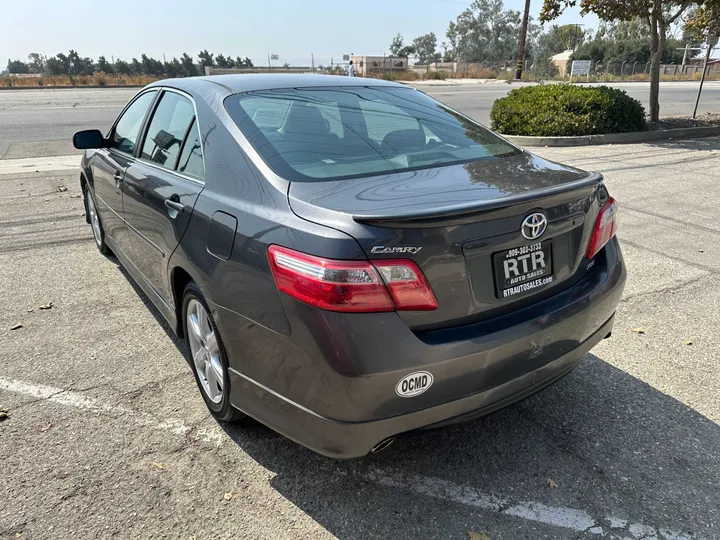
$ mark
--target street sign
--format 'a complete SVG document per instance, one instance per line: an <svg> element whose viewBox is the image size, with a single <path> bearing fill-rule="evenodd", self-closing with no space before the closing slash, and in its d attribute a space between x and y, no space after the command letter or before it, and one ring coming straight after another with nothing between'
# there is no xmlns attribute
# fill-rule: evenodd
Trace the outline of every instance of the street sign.
<svg viewBox="0 0 720 540"><path fill-rule="evenodd" d="M708 36L707 41L708 45L710 48L714 48L718 43L718 36Z"/></svg>
<svg viewBox="0 0 720 540"><path fill-rule="evenodd" d="M574 60L572 63L571 72L571 76L580 75L589 75L591 66L591 60Z"/></svg>
<svg viewBox="0 0 720 540"><path fill-rule="evenodd" d="M343 58L343 61L349 61L350 59L350 55L346 54L344 54L342 58Z"/></svg>
<svg viewBox="0 0 720 540"><path fill-rule="evenodd" d="M270 57L271 60L279 60L279 55L277 54L271 54Z"/></svg>

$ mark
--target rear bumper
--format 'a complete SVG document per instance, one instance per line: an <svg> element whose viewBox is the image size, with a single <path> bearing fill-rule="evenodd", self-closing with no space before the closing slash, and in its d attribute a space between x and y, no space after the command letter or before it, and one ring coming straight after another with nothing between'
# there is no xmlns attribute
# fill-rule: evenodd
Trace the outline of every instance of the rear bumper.
<svg viewBox="0 0 720 540"><path fill-rule="evenodd" d="M235 370L231 370L231 383L236 405L289 438L325 456L343 459L357 458L368 454L377 444L386 439L410 431L434 428L449 424L470 420L486 415L531 395L567 375L580 361L588 351L612 331L614 315L593 334L574 350L539 368L504 384L467 397L418 411L384 419L366 422L341 422L326 418L289 401L271 390L252 381Z"/></svg>
<svg viewBox="0 0 720 540"><path fill-rule="evenodd" d="M284 337L216 306L214 314L230 357L231 402L239 409L290 438L322 454L338 458L361 457L386 438L406 432L482 416L536 392L569 372L595 344L611 332L616 308L627 277L618 243L613 239L589 276L565 291L522 310L487 321L424 335L414 335L395 313L363 314L339 314L317 310L288 298L283 299L293 335ZM401 398L394 391L399 379L415 371L429 371L435 379L428 391L411 398Z"/></svg>

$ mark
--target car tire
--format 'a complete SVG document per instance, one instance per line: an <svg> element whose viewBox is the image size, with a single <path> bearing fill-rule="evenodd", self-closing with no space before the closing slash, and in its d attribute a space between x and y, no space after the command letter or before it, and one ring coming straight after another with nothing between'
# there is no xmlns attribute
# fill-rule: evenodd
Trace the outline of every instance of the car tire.
<svg viewBox="0 0 720 540"><path fill-rule="evenodd" d="M93 194L88 186L84 191L84 202L86 213L86 219L90 225L97 248L104 255L109 255L112 253L105 241L105 236L100 217L97 211L97 205Z"/></svg>
<svg viewBox="0 0 720 540"><path fill-rule="evenodd" d="M183 295L182 306L183 327L188 361L192 370L204 401L212 414L218 421L231 422L245 418L245 414L233 407L230 402L230 382L227 355L219 331L211 314L207 302L199 288L194 282L190 282L185 288Z"/></svg>

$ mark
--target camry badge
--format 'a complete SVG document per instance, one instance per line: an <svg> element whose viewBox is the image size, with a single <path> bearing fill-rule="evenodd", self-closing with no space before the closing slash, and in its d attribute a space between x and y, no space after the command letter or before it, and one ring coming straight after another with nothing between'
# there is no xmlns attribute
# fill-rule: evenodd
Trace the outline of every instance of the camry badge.
<svg viewBox="0 0 720 540"><path fill-rule="evenodd" d="M375 246L371 249L371 253L376 254L392 254L405 253L413 255L418 253L423 247L405 246L397 246L393 247L379 246Z"/></svg>

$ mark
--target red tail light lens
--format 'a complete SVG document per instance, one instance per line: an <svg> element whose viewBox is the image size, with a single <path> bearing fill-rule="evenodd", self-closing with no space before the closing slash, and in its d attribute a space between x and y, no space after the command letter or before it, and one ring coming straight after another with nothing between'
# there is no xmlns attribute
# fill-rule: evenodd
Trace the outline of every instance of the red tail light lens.
<svg viewBox="0 0 720 540"><path fill-rule="evenodd" d="M436 309L437 303L427 282L419 268L411 261L383 261L376 266L366 261L340 261L313 256L275 245L268 248L270 267L279 290L305 303L325 310L345 312L383 312L399 310L423 310Z"/></svg>
<svg viewBox="0 0 720 540"><path fill-rule="evenodd" d="M616 233L617 226L616 221L617 203L611 196L600 210L592 233L588 249L588 258L593 258L613 237Z"/></svg>
<svg viewBox="0 0 720 540"><path fill-rule="evenodd" d="M380 273L396 305L398 310L435 310L438 306L437 301L428 282L420 269L414 262L407 260L385 260L374 262L375 266Z"/></svg>

